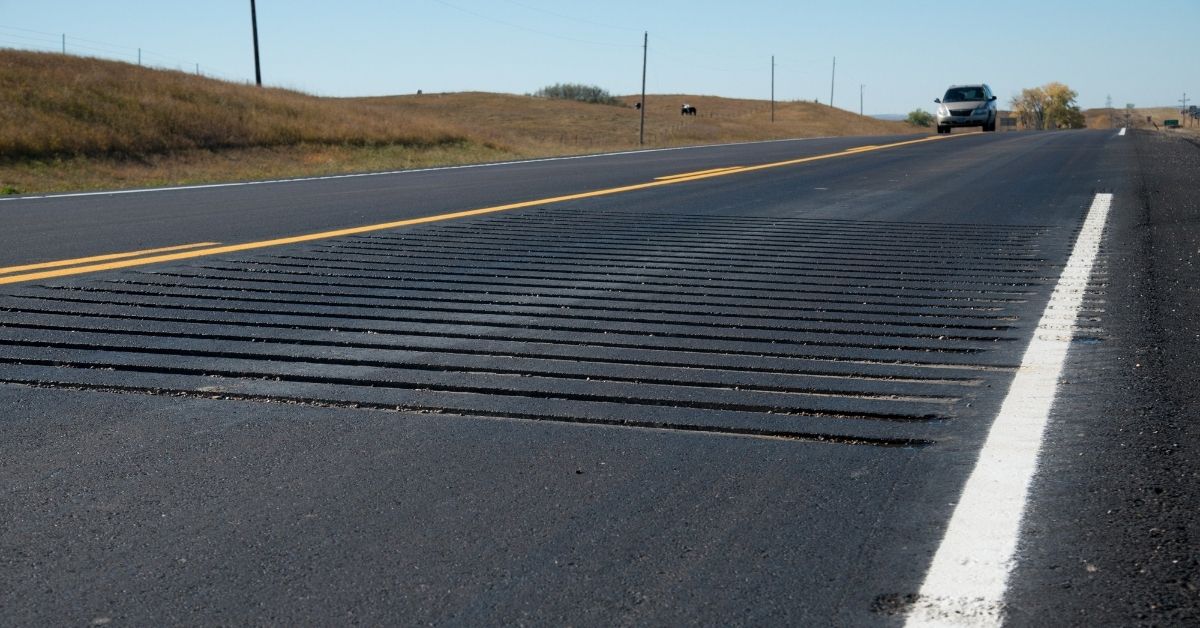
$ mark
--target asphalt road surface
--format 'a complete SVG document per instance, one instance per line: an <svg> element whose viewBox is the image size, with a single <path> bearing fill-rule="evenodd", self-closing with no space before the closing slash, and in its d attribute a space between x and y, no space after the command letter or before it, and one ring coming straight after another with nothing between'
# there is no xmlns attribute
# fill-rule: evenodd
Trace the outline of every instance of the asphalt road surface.
<svg viewBox="0 0 1200 628"><path fill-rule="evenodd" d="M1200 619L1200 476L1195 373L1199 372L1200 147L1162 134L1099 131L825 139L686 149L353 177L0 201L0 623L11 625L478 624L1068 625L1192 625ZM1022 423L1033 412L1012 410L1044 402L1043 424Z"/></svg>

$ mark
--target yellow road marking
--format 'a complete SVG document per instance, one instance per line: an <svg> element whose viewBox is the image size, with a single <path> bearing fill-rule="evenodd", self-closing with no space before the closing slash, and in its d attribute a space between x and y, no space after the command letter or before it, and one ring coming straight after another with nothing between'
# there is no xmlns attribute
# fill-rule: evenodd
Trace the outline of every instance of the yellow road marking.
<svg viewBox="0 0 1200 628"><path fill-rule="evenodd" d="M855 152L861 152L873 149L879 148L879 145L868 145L864 146L856 147L848 149L842 152L848 153Z"/></svg>
<svg viewBox="0 0 1200 628"><path fill-rule="evenodd" d="M152 254L211 246L219 244L215 242L203 242L197 243L127 252L92 256L88 257L6 267L0 267L0 274L6 274L25 271L75 265L117 259L134 257Z"/></svg>
<svg viewBox="0 0 1200 628"><path fill-rule="evenodd" d="M955 137L964 137L965 135L955 135L931 136L925 138L869 147L851 153L845 152L831 153L783 161L744 167L737 170L677 179L673 179L664 183L668 184L720 176L756 171L848 156L849 155L882 150L903 146L949 139Z"/></svg>
<svg viewBox="0 0 1200 628"><path fill-rule="evenodd" d="M740 166L727 167L679 174L656 177L654 181L662 181L705 174L721 172L725 172L742 169Z"/></svg>
<svg viewBox="0 0 1200 628"><path fill-rule="evenodd" d="M125 268L286 245L461 218L517 209L618 194L705 179L776 168L842 157L850 155L966 136L962 135L935 136L869 147L850 153L844 151L732 169L681 175L674 178L496 206L376 224L239 244L213 247L97 264L0 277L0 285Z"/></svg>

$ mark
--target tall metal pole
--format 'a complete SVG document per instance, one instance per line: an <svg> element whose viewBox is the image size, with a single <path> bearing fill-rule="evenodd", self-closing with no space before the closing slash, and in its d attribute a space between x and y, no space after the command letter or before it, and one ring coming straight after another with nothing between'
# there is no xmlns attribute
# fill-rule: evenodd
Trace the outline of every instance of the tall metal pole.
<svg viewBox="0 0 1200 628"><path fill-rule="evenodd" d="M142 64L142 49L138 47L138 65L141 66Z"/></svg>
<svg viewBox="0 0 1200 628"><path fill-rule="evenodd" d="M62 35L62 54L66 55L66 36L64 32Z"/></svg>
<svg viewBox="0 0 1200 628"><path fill-rule="evenodd" d="M830 106L833 107L834 93L834 88L836 73L836 55L833 59L833 67L831 75L831 85Z"/></svg>
<svg viewBox="0 0 1200 628"><path fill-rule="evenodd" d="M648 31L644 32L642 85L640 107L640 118L639 145L644 145L645 116L647 105L645 96L646 90L646 76L648 49Z"/></svg>
<svg viewBox="0 0 1200 628"><path fill-rule="evenodd" d="M771 61L771 122L774 123L775 119L775 58L772 54Z"/></svg>
<svg viewBox="0 0 1200 628"><path fill-rule="evenodd" d="M250 0L252 20L252 24L254 51L256 82L257 86L261 87L262 85L259 51L256 14L255 0Z"/></svg>
<svg viewBox="0 0 1200 628"><path fill-rule="evenodd" d="M860 117L864 115L864 108L863 104L864 100L864 93L865 85L860 83Z"/></svg>

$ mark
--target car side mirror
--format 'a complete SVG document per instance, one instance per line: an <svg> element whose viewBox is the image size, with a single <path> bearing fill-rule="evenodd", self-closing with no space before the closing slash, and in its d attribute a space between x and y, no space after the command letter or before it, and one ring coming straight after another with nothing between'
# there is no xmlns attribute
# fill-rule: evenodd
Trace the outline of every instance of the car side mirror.
<svg viewBox="0 0 1200 628"><path fill-rule="evenodd" d="M997 98L996 96L992 96L989 98L989 102L997 100Z"/></svg>
<svg viewBox="0 0 1200 628"><path fill-rule="evenodd" d="M940 98L936 98L932 101L939 104L941 104L941 100Z"/></svg>

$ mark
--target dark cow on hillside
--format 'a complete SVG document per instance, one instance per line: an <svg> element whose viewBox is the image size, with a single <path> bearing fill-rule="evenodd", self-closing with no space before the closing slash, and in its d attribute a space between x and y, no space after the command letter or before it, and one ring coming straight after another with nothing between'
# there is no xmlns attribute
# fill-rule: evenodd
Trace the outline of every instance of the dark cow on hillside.
<svg viewBox="0 0 1200 628"><path fill-rule="evenodd" d="M696 107L686 103L681 106L681 115L689 115L693 116L697 115L697 111Z"/></svg>

